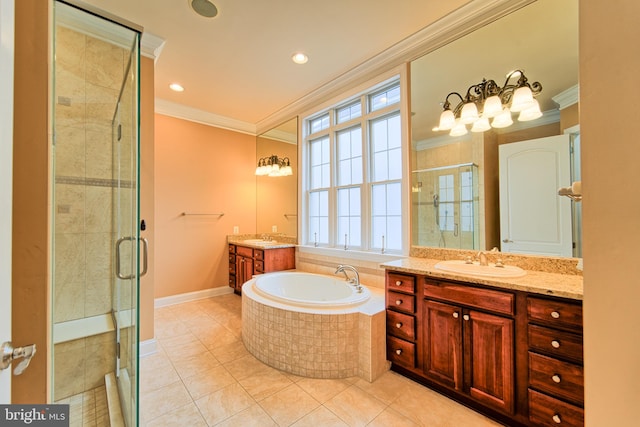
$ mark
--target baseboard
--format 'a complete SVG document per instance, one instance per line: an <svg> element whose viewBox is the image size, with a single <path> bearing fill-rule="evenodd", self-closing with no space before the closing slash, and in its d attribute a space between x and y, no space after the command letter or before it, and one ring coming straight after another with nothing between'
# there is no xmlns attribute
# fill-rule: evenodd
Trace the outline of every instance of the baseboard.
<svg viewBox="0 0 640 427"><path fill-rule="evenodd" d="M158 352L158 344L156 339L152 337L152 339L141 341L139 345L139 356L140 358L152 355Z"/></svg>
<svg viewBox="0 0 640 427"><path fill-rule="evenodd" d="M226 286L213 288L204 290L174 295L166 297L156 298L154 304L155 308L163 307L173 305L202 299L219 296L233 293L233 288Z"/></svg>

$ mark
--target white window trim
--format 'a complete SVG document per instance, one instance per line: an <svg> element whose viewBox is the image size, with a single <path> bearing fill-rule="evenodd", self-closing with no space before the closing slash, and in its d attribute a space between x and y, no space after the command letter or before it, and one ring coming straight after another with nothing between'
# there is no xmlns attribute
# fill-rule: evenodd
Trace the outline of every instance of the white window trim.
<svg viewBox="0 0 640 427"><path fill-rule="evenodd" d="M305 123L306 119L329 109L335 108L341 104L346 105L345 101L367 93L374 92L377 87L381 88L399 78L401 96L400 109L402 150L402 186L405 190L410 188L410 141L409 116L410 110L409 101L408 70L409 64L405 63L382 74L332 98L321 104L300 114L299 141L304 142L309 136ZM302 252L314 253L319 255L338 256L345 259L364 260L371 260L378 259L382 262L401 257L408 256L410 247L410 196L409 191L402 191L401 200L403 217L402 226L402 233L403 247L400 253L396 252L383 254L377 251L365 251L358 249L347 249L340 248L330 239L330 247L315 247L312 242L308 242L308 234L307 211L308 201L307 197L308 185L305 172L298 175L298 198L300 202L299 229L299 247ZM308 164L308 153L306 149L306 143L299 143L298 148L299 165ZM336 229L336 219L335 212L330 211L329 226L331 231ZM368 208L367 213L363 212L362 221L367 221L366 232L370 234L370 213ZM334 125L333 130L350 127L354 122L349 121ZM370 182L364 188L365 193L370 189ZM369 200L370 194L362 194ZM377 111L386 111L387 107ZM396 109L395 105L389 109ZM331 150L335 149L331 143ZM362 132L368 132L367 128Z"/></svg>

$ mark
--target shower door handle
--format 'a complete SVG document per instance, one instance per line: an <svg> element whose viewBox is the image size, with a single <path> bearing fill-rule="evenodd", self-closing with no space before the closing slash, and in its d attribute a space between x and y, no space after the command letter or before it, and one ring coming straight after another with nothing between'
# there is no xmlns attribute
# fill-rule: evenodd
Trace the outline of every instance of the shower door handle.
<svg viewBox="0 0 640 427"><path fill-rule="evenodd" d="M122 273L121 268L121 264L120 260L121 256L120 252L121 250L121 244L126 241L133 241L137 240L142 241L143 245L142 259L143 263L142 271L140 273L140 277L144 276L148 270L148 241L144 238L137 238L133 236L126 236L128 237L123 237L117 240L116 245L116 274L119 279L124 280L129 280L135 278L135 274L126 275Z"/></svg>

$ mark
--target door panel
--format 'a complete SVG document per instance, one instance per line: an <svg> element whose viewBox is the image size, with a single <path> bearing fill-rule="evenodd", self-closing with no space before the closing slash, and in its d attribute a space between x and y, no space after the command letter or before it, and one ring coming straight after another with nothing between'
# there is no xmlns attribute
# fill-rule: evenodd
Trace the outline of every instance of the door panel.
<svg viewBox="0 0 640 427"><path fill-rule="evenodd" d="M558 188L571 186L570 169L570 135L561 135L546 138L501 145L499 146L500 176L500 238L502 243L501 250L505 252L527 253L556 256L572 256L571 200L557 195Z"/></svg>
<svg viewBox="0 0 640 427"><path fill-rule="evenodd" d="M462 365L463 361L462 346L462 320L461 309L455 306L426 300L424 306L425 337L424 342L424 373L430 378L445 385L461 390L463 381L462 375L463 371Z"/></svg>
<svg viewBox="0 0 640 427"><path fill-rule="evenodd" d="M512 414L514 410L514 346L514 320L481 312L471 311L465 317L465 328L470 327L465 333L469 335L470 348L468 352L471 358L469 366L471 371L469 377L470 394L476 399L486 404Z"/></svg>

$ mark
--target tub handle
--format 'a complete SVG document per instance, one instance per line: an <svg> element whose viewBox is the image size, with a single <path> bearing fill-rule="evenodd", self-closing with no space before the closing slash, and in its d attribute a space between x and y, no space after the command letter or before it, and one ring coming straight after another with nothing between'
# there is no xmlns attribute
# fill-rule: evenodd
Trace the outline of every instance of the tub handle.
<svg viewBox="0 0 640 427"><path fill-rule="evenodd" d="M402 327L402 323L398 322L397 324L396 322L396 328L400 328Z"/></svg>
<svg viewBox="0 0 640 427"><path fill-rule="evenodd" d="M399 306L404 302L400 299L399 299L395 301L395 304Z"/></svg>
<svg viewBox="0 0 640 427"><path fill-rule="evenodd" d="M395 353L398 355L401 355L402 353L402 349L398 349L396 351L395 349Z"/></svg>

